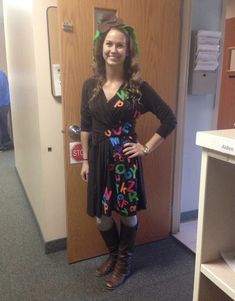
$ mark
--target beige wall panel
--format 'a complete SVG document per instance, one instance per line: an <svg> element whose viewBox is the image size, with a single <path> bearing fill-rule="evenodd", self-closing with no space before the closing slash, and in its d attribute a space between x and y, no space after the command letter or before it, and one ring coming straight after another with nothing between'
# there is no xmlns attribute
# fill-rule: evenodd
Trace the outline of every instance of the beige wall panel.
<svg viewBox="0 0 235 301"><path fill-rule="evenodd" d="M16 167L18 171L28 197L35 214L45 241L49 241L66 237L65 195L64 188L63 138L61 133L62 125L62 113L61 104L55 101L51 94L49 55L47 33L47 24L46 11L48 6L56 6L56 0L50 0L40 1L38 0L30 1L4 1L7 58L10 87L12 102L12 112ZM51 147L52 151L47 150Z"/></svg>

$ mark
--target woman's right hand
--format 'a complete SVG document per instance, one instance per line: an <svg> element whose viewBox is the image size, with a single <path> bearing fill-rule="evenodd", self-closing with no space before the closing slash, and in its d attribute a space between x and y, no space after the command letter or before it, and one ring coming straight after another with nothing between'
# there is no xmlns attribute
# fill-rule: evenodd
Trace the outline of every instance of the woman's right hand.
<svg viewBox="0 0 235 301"><path fill-rule="evenodd" d="M82 165L81 171L80 175L81 175L83 181L87 182L88 180L89 166L88 161L84 161Z"/></svg>

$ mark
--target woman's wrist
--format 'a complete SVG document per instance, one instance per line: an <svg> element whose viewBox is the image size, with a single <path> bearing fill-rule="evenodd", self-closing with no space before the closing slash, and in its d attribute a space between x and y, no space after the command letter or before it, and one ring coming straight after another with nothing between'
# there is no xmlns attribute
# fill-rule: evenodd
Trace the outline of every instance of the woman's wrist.
<svg viewBox="0 0 235 301"><path fill-rule="evenodd" d="M143 153L145 156L149 154L150 153L150 149L146 144L144 145L143 146Z"/></svg>

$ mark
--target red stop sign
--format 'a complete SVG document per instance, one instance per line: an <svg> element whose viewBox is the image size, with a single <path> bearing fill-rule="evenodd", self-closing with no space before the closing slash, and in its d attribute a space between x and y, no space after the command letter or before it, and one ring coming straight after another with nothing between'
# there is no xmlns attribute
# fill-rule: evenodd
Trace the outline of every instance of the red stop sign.
<svg viewBox="0 0 235 301"><path fill-rule="evenodd" d="M82 147L81 143L78 143L74 145L71 150L71 155L74 160L78 161L78 162L83 160L83 154Z"/></svg>

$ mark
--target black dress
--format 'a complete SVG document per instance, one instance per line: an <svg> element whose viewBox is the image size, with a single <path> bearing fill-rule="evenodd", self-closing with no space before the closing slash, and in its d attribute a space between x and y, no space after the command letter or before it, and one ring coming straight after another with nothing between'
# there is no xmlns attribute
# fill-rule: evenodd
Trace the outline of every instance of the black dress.
<svg viewBox="0 0 235 301"><path fill-rule="evenodd" d="M143 82L140 87L141 96L139 97L130 92L126 86L122 85L114 97L112 97L108 102L102 89L97 96L90 101L93 90L96 85L96 79L88 79L84 84L82 93L81 112L81 129L91 133L89 141L88 158L89 166L87 204L87 215L100 217L103 215L110 216L113 209L114 210L125 216L135 215L138 210L146 209L146 198L145 194L141 158L137 157L130 159L122 153L123 145L127 142L137 142L137 136L135 129L136 119L141 115L147 112L151 112L156 115L160 122L160 126L156 131L161 137L166 138L176 126L176 119L171 109L147 83Z"/></svg>

